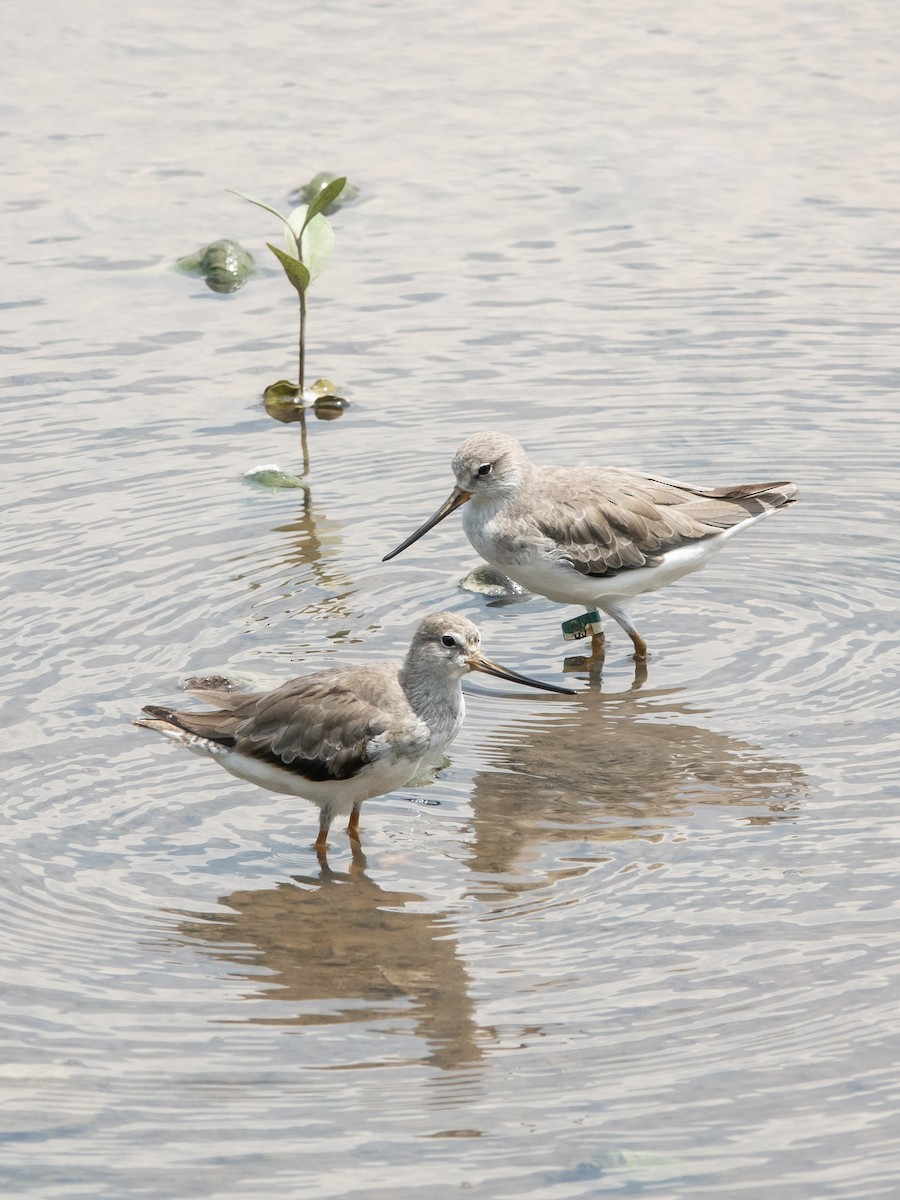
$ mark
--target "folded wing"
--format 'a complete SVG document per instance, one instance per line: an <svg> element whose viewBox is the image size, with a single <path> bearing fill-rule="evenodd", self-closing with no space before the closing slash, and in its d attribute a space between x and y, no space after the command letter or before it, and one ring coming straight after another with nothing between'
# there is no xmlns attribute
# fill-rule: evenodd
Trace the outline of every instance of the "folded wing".
<svg viewBox="0 0 900 1200"><path fill-rule="evenodd" d="M796 485L782 482L719 488L701 488L665 478L651 478L626 470L574 471L557 481L563 486L542 492L528 516L540 532L555 543L560 559L584 575L601 576L658 565L665 554L696 541L715 536L749 519L791 503L796 498Z"/></svg>
<svg viewBox="0 0 900 1200"><path fill-rule="evenodd" d="M399 690L396 680L387 675L380 681L362 681L357 670L352 675L339 669L292 680L268 693L228 693L213 689L194 689L197 695L222 705L216 712L193 712L150 706L142 710L153 718L236 751L242 755L287 768L312 781L337 781L351 778L372 760L378 738L388 728L384 708L377 702L378 687L370 684L380 682L382 691ZM411 724L416 723L414 715L410 713Z"/></svg>

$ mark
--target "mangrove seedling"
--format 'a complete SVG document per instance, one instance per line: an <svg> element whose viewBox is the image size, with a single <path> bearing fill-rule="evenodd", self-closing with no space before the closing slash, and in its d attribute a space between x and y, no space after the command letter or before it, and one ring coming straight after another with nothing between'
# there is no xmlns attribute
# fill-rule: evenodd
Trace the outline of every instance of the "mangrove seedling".
<svg viewBox="0 0 900 1200"><path fill-rule="evenodd" d="M237 191L233 193L278 217L285 225L283 250L267 242L268 247L280 263L288 280L297 292L299 301L298 394L302 399L304 390L307 302L307 294L310 284L323 270L333 250L334 238L332 227L323 214L324 210L336 200L347 183L346 177L338 177L321 188L308 204L302 204L295 208L286 216L265 202Z"/></svg>

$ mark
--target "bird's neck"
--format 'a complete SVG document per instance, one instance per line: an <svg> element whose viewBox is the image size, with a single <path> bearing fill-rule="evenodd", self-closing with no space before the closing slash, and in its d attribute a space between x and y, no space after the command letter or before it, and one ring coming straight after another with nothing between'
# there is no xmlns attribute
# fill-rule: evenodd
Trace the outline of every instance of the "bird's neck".
<svg viewBox="0 0 900 1200"><path fill-rule="evenodd" d="M432 731L433 739L444 743L454 736L461 723L464 711L463 697L460 678L453 675L437 676L431 671L417 670L415 665L405 661L399 672L399 681L411 707L418 717L424 721Z"/></svg>

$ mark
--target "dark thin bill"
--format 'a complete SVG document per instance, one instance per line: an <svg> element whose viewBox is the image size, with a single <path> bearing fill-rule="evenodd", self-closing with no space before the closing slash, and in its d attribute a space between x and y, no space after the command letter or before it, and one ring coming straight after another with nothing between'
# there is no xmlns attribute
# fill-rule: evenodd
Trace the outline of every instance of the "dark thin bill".
<svg viewBox="0 0 900 1200"><path fill-rule="evenodd" d="M411 535L397 547L385 556L381 561L386 562L398 555L421 537L443 519L471 498L469 493L457 487L435 513Z"/></svg>
<svg viewBox="0 0 900 1200"><path fill-rule="evenodd" d="M577 694L576 690L532 679L494 663L482 656L478 657L470 659L469 663L473 670L479 671L503 679L538 689L565 695L573 695Z"/></svg>

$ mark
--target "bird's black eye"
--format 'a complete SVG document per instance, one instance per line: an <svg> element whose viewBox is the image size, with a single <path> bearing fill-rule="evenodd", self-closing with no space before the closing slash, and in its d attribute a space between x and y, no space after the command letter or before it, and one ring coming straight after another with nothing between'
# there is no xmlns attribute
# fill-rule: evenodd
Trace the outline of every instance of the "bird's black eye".
<svg viewBox="0 0 900 1200"><path fill-rule="evenodd" d="M457 645L456 639L451 634L444 634L441 638L442 645L449 648Z"/></svg>
<svg viewBox="0 0 900 1200"><path fill-rule="evenodd" d="M482 476L483 477L489 475L492 469L492 463L487 463L480 465L477 471L478 476Z"/></svg>

